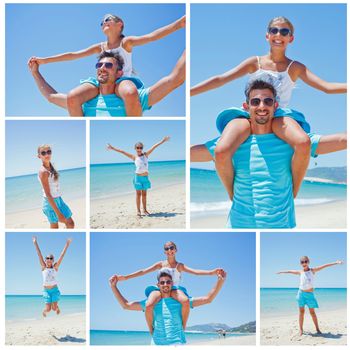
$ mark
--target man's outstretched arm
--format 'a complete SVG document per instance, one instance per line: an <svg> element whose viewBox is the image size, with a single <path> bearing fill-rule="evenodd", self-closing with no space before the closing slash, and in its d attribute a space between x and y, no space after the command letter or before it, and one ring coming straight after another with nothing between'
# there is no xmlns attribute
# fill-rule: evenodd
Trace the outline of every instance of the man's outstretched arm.
<svg viewBox="0 0 350 350"><path fill-rule="evenodd" d="M194 298L192 304L193 307L196 307L211 303L215 298L221 289L225 281L226 277L226 272L223 270L217 274L218 279L215 285L212 289L206 296L198 297Z"/></svg>
<svg viewBox="0 0 350 350"><path fill-rule="evenodd" d="M186 52L185 50L177 62L174 68L171 73L167 76L163 78L156 83L150 87L149 97L148 98L148 102L149 106L152 106L159 102L171 92L183 84L185 80L186 66L185 62Z"/></svg>
<svg viewBox="0 0 350 350"><path fill-rule="evenodd" d="M109 283L113 293L116 298L123 309L134 311L142 311L141 303L137 302L130 302L122 295L117 287L118 278L117 275L113 275L109 280Z"/></svg>
<svg viewBox="0 0 350 350"><path fill-rule="evenodd" d="M48 84L39 71L39 65L33 60L29 60L28 65L29 68L41 94L51 103L55 104L60 107L67 109L67 96L66 94L58 93L53 87Z"/></svg>

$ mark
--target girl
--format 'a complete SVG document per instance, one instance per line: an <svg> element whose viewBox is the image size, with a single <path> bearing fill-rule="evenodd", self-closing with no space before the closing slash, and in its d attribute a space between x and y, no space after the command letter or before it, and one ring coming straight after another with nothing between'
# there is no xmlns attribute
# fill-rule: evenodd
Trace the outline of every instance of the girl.
<svg viewBox="0 0 350 350"><path fill-rule="evenodd" d="M298 275L300 276L299 290L297 295L297 299L299 307L299 323L300 335L304 334L303 333L303 326L305 310L305 305L307 305L314 324L316 329L317 333L321 334L318 323L318 320L314 309L318 308L318 304L313 292L314 292L314 284L315 274L325 268L339 264L343 264L343 262L339 260L335 262L327 264L322 265L318 267L312 268L309 267L309 258L306 256L302 256L300 259L300 263L303 269L299 270L290 270L277 272L277 274L281 274L286 273Z"/></svg>
<svg viewBox="0 0 350 350"><path fill-rule="evenodd" d="M132 53L133 47L146 44L160 39L184 27L185 25L185 16L170 24L143 36L126 36L123 34L124 24L123 20L117 16L110 14L106 14L101 23L102 32L107 36L107 41L98 43L80 51L64 53L54 56L42 58L33 56L28 62L34 61L39 64L43 64L77 59L95 54L99 54L103 51L117 51L124 60L123 75L118 81L120 83L116 85L115 93L124 101L127 116L142 116L142 110L137 89L144 87L142 81L137 77L132 64ZM88 82L84 82L78 87L69 92L67 99L67 108L71 116L83 116L82 104L98 95L98 91L99 82L93 78L89 78Z"/></svg>
<svg viewBox="0 0 350 350"><path fill-rule="evenodd" d="M46 317L48 312L52 310L58 315L60 314L60 310L58 306L58 302L60 298L60 292L57 285L57 274L59 267L62 262L64 256L72 240L73 239L67 239L66 243L57 262L54 262L54 256L51 254L47 255L44 260L42 255L37 241L37 237L34 236L32 239L38 256L41 267L43 279L43 296L45 303L45 307L42 313L43 316Z"/></svg>
<svg viewBox="0 0 350 350"><path fill-rule="evenodd" d="M65 224L66 228L73 229L75 224L72 218L72 212L61 197L59 186L59 174L52 164L51 161L52 151L50 145L45 144L38 147L38 157L42 162L41 168L39 169L38 178L42 186L43 192L43 212L47 217L51 229L58 229L59 227L58 223L61 222Z"/></svg>
<svg viewBox="0 0 350 350"><path fill-rule="evenodd" d="M176 259L177 248L175 243L171 241L164 243L164 252L168 260L158 262L149 267L124 276L124 275L117 276L119 281L124 281L133 278L138 277L157 270L160 272L163 270L170 273L172 275L173 285L174 286L170 296L182 304L182 311L183 329L185 329L189 314L190 309L189 298L186 288L180 286L181 280L181 273L184 272L190 273L196 275L216 275L223 269L219 268L210 270L199 270L190 268L183 264L178 262ZM146 295L148 299L146 303L146 309L145 313L147 324L152 335L153 333L153 309L156 303L160 300L161 296L158 287L153 286L146 288Z"/></svg>
<svg viewBox="0 0 350 350"><path fill-rule="evenodd" d="M133 182L136 193L136 199L137 215L141 218L141 198L143 207L144 215L150 215L147 209L147 190L152 187L148 177L149 172L148 169L148 158L151 153L158 147L169 140L170 138L168 135L159 142L154 145L147 151L143 153L143 143L139 142L135 144L136 155L131 154L124 151L116 148L109 144L107 144L107 149L116 151L126 156L134 161L136 168Z"/></svg>
<svg viewBox="0 0 350 350"><path fill-rule="evenodd" d="M250 57L229 71L221 75L215 76L195 86L191 90L192 96L214 89L243 76L249 74L250 80L265 79L272 83L277 91L279 107L276 111L273 126L273 132L280 138L292 146L294 150L292 163L293 187L294 197L297 195L308 165L310 157L310 140L306 133L310 132L310 128L303 115L295 110L287 109L296 80L300 78L307 84L319 90L332 94L347 92L347 87L345 83L331 83L323 80L314 74L304 65L287 57L286 52L288 45L294 41L294 28L291 22L286 17L276 17L271 20L267 28L266 39L270 46L270 51L267 55ZM240 145L250 134L250 125L248 121L249 115L240 108L232 108L221 113L217 120L217 127L222 134L215 151L216 165L217 171L232 200L233 194L233 175L232 156ZM339 139L326 140L325 146L328 148L326 153L338 150Z"/></svg>

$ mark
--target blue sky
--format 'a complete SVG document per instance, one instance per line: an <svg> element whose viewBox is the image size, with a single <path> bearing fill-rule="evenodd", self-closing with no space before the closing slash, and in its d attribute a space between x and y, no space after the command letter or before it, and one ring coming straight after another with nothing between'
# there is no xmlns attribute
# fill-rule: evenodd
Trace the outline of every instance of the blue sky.
<svg viewBox="0 0 350 350"><path fill-rule="evenodd" d="M92 164L103 163L121 163L130 162L129 158L113 151L106 151L107 142L111 144L115 147L130 153L135 153L134 146L136 142L143 142L145 150L147 150L156 143L162 140L163 136L171 136L170 140L155 150L152 154L151 161L172 160L181 160L185 159L185 121L144 121L140 120L134 121L122 121L91 121L90 126L90 147L91 157L90 161Z"/></svg>
<svg viewBox="0 0 350 350"><path fill-rule="evenodd" d="M22 121L8 121L6 123L6 177L36 173L41 165L41 161L37 157L37 149L40 144L51 144L53 153L52 156L52 161L59 170L81 167L85 167L85 150L86 146L85 135L85 121L75 121L71 120L63 121Z"/></svg>
<svg viewBox="0 0 350 350"><path fill-rule="evenodd" d="M283 270L297 270L302 268L299 262L300 257L305 255L309 257L310 261L310 266L313 267L333 262L337 260L343 260L345 264L327 268L317 273L316 287L331 288L346 288L346 233L338 232L317 232L267 233L261 233L261 261L260 265L261 271L261 287L282 288L297 288L299 284L299 277L295 275L285 274L276 274L276 272Z"/></svg>
<svg viewBox="0 0 350 350"><path fill-rule="evenodd" d="M345 82L347 74L346 69L346 5L341 4L232 4L208 5L195 4L191 6L191 86L211 77L229 70L248 57L267 54L269 48L265 38L266 28L269 21L276 16L286 16L295 26L295 40L289 47L287 53L288 57L302 62L313 72L327 81ZM346 95L327 95L310 87L299 80L294 91L290 106L304 113L314 132L326 134L346 131ZM191 98L191 144L202 143L218 135L215 126L216 117L220 111L232 106L240 107L244 98L244 87L247 81L247 76L222 87ZM346 164L346 152L342 151L331 155L317 157L317 166L341 166ZM310 167L315 166L315 160L311 160Z"/></svg>
<svg viewBox="0 0 350 350"><path fill-rule="evenodd" d="M26 295L41 295L42 291L42 279L41 268L37 254L32 240L32 236L37 236L39 246L43 256L52 253L57 261L68 237L73 239L59 268L58 280L60 290L63 295L78 295L85 294L85 264L85 233L71 232L48 232L42 233L20 232L6 233L6 282L5 293L13 295L19 294Z"/></svg>
<svg viewBox="0 0 350 350"><path fill-rule="evenodd" d="M188 325L204 324L211 322L219 322L234 326L250 321L255 320L255 234L249 233L216 232L156 233L147 232L138 233L130 232L124 233L120 232L116 233L97 232L91 234L90 286L91 300L91 329L112 330L147 330L143 312L124 311L115 299L109 286L108 279L113 274L127 274L151 265L157 261L164 260L163 245L166 241L174 241L178 246L177 260L193 268L206 269L222 267L227 270L228 276L223 288L212 304L196 308L191 311ZM125 297L131 301L144 299L144 288L155 283L156 279L156 272L144 276L120 283L120 290ZM195 276L188 274L183 274L183 284L192 296L199 296L206 295L215 284L216 276Z"/></svg>
<svg viewBox="0 0 350 350"><path fill-rule="evenodd" d="M100 22L106 13L116 14L124 20L125 25L124 34L129 35L144 35L158 28L171 23L185 14L185 4L180 4L37 4L6 4L6 116L66 116L67 112L60 108L49 104L40 94L27 67L27 61L32 56L46 57L61 53L80 50L98 42L105 41L105 37L100 28ZM133 51L133 64L146 86L151 86L161 78L170 73L185 47L185 30L180 30L161 40L144 46L136 47ZM49 83L59 92L67 92L78 85L80 79L95 75L96 56L90 56L79 60L49 64L41 68L42 73ZM183 86L172 93L145 115L160 116L166 115L181 116L185 115L185 88Z"/></svg>

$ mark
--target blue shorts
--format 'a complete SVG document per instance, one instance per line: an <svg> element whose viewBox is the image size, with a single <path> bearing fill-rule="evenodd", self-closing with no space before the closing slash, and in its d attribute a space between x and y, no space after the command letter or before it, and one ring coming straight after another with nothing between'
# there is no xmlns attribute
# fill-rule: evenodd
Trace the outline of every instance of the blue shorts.
<svg viewBox="0 0 350 350"><path fill-rule="evenodd" d="M141 89L145 88L143 83L140 78L136 77L127 76L123 76L123 77L117 79L116 82L116 83L120 83L121 81L128 80L132 81L135 85L137 89ZM80 80L80 84L87 83L89 83L97 87L97 89L100 85L99 81L96 78L90 77L89 78Z"/></svg>
<svg viewBox="0 0 350 350"><path fill-rule="evenodd" d="M308 306L310 310L310 308L317 308L319 307L316 299L313 292L305 292L299 289L296 299L297 299L299 307L303 307Z"/></svg>
<svg viewBox="0 0 350 350"><path fill-rule="evenodd" d="M60 292L57 286L51 289L44 288L43 293L43 297L46 304L55 303L53 302L58 302L60 298Z"/></svg>
<svg viewBox="0 0 350 350"><path fill-rule="evenodd" d="M43 202L43 212L47 217L47 218L50 223L51 224L58 223L58 218L56 214L46 197L44 197ZM62 197L58 197L54 198L54 203L55 201L56 205L65 218L67 219L71 218L72 214L71 210L63 200Z"/></svg>
<svg viewBox="0 0 350 350"><path fill-rule="evenodd" d="M135 175L133 181L134 186L135 190L147 190L151 188L151 184L149 180L148 176L140 176L136 174Z"/></svg>
<svg viewBox="0 0 350 350"><path fill-rule="evenodd" d="M150 294L154 291L160 291L159 287L157 286L148 286L145 290L145 294L147 298L148 298ZM181 286L174 286L173 285L172 290L181 290L189 299L192 298L188 293L186 288Z"/></svg>

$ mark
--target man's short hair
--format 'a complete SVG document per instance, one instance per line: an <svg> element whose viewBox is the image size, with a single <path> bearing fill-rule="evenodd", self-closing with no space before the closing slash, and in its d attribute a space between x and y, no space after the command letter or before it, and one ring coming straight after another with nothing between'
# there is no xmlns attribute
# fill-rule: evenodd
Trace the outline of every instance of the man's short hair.
<svg viewBox="0 0 350 350"><path fill-rule="evenodd" d="M261 79L257 79L257 80L250 81L246 86L245 91L246 101L249 102L249 96L251 91L254 90L260 90L267 89L271 91L273 94L275 100L277 95L277 94L276 90L272 84L271 83Z"/></svg>
<svg viewBox="0 0 350 350"><path fill-rule="evenodd" d="M118 52L110 51L103 51L98 57L98 62L104 58L114 58L116 62L118 71L123 69L124 63L124 61L120 54Z"/></svg>
<svg viewBox="0 0 350 350"><path fill-rule="evenodd" d="M157 276L157 280L159 281L161 277L169 277L172 281L172 277L171 272L161 270L161 271L158 272Z"/></svg>

